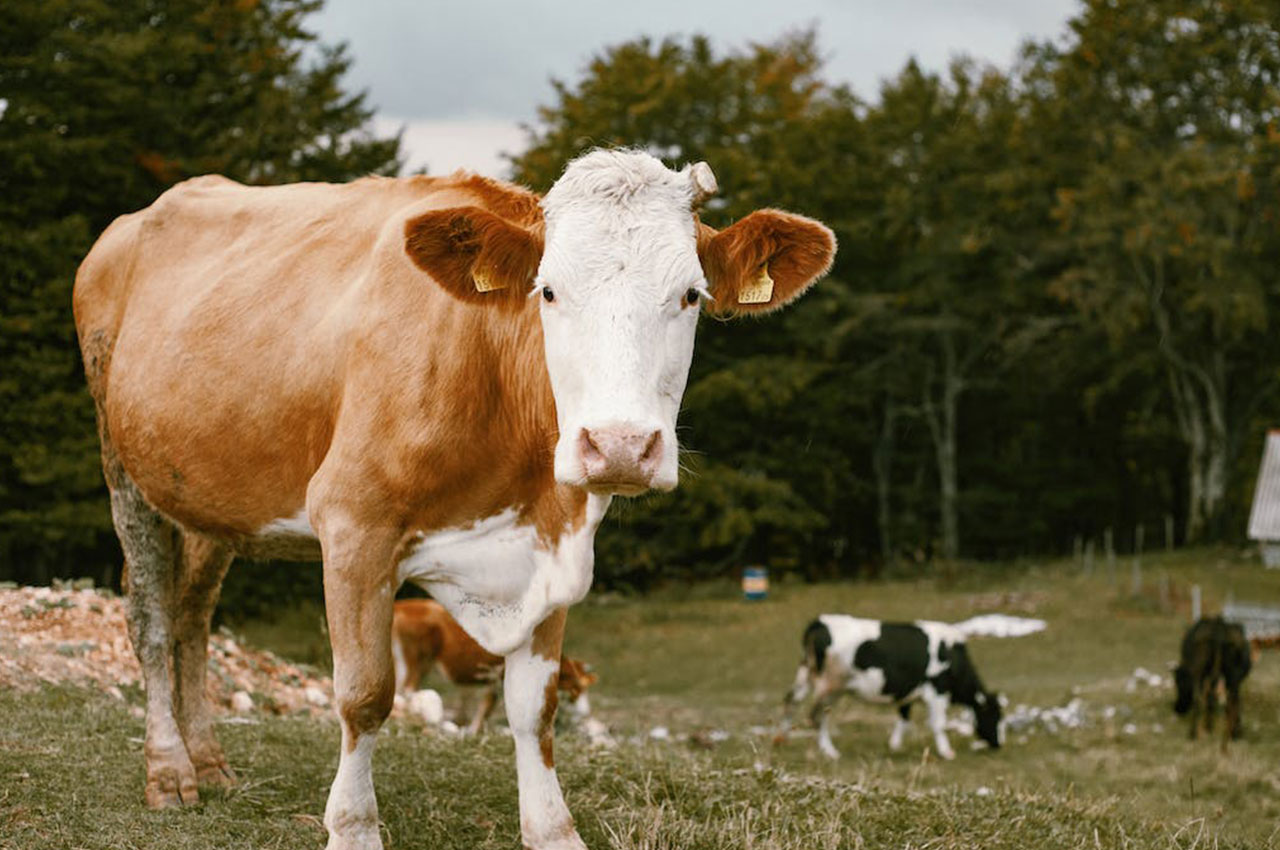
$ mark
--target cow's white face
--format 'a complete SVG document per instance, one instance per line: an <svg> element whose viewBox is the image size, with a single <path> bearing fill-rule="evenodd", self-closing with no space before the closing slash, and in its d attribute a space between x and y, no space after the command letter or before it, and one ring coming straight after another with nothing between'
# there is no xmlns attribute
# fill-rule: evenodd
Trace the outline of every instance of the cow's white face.
<svg viewBox="0 0 1280 850"><path fill-rule="evenodd" d="M675 173L650 156L641 153L598 151L574 162L543 200L546 225L544 250L533 292L540 309L548 370L557 408L559 436L555 451L555 474L558 481L596 491L627 494L675 487L678 476L678 445L674 429L692 358L698 313L710 294L698 256L693 205L710 172L703 167Z"/></svg>
<svg viewBox="0 0 1280 850"><path fill-rule="evenodd" d="M549 378L556 405L559 433L554 455L555 476L560 482L603 493L636 494L652 488L669 489L677 484L678 458L675 423L690 367L698 313L707 308L725 315L771 311L795 298L828 269L835 251L834 235L817 221L775 210L757 210L720 232L699 223L693 213L698 201L715 190L715 179L705 162L674 172L648 154L632 151L595 151L575 160L541 201L542 227L523 214L504 219L502 209L530 203L526 194L509 202L427 210L404 221L404 250L409 259L453 296L470 304L515 311L529 309L529 297L538 301Z"/></svg>

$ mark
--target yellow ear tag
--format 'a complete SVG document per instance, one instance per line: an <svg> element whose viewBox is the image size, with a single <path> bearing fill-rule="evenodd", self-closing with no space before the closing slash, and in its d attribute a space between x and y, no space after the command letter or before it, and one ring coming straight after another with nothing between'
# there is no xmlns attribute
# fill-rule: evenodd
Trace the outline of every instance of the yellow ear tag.
<svg viewBox="0 0 1280 850"><path fill-rule="evenodd" d="M503 289L505 285L503 283L494 281L487 273L479 269L473 269L472 275L476 291L481 293Z"/></svg>
<svg viewBox="0 0 1280 850"><path fill-rule="evenodd" d="M737 300L739 304L761 304L768 303L772 298L774 282L768 272L767 262L754 280L742 287L739 291Z"/></svg>

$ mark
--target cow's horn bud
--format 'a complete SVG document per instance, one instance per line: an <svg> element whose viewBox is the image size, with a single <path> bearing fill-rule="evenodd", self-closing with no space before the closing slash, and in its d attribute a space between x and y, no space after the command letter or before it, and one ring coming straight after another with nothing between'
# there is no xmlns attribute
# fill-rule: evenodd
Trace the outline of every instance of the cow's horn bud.
<svg viewBox="0 0 1280 850"><path fill-rule="evenodd" d="M710 166L704 161L700 161L689 166L689 175L694 191L694 207L699 206L709 197L717 193L718 187L715 176Z"/></svg>

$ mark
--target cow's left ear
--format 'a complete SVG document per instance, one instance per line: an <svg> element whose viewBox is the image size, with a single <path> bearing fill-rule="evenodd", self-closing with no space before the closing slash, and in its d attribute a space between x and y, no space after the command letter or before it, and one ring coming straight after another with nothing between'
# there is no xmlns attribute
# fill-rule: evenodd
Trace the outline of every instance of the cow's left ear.
<svg viewBox="0 0 1280 850"><path fill-rule="evenodd" d="M407 220L404 227L405 252L416 266L426 272L443 288L453 296L469 303L518 309L525 304L542 255L543 243L541 228L535 230L516 224L479 207L470 206L431 211Z"/></svg>
<svg viewBox="0 0 1280 850"><path fill-rule="evenodd" d="M777 210L767 209L754 212L722 231L698 223L698 254L714 300L709 309L714 313L724 315L765 312L779 308L800 295L816 280L829 270L836 250L836 239L831 230L816 220Z"/></svg>

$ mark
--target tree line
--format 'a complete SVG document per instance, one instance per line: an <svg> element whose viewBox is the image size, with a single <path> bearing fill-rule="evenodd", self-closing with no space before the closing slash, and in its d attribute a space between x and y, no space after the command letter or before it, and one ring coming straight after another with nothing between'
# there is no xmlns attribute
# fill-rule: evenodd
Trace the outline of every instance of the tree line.
<svg viewBox="0 0 1280 850"><path fill-rule="evenodd" d="M814 577L924 568L939 559L1056 555L1112 529L1122 549L1140 525L1156 542L1171 523L1177 544L1240 539L1265 429L1280 424L1280 335L1272 325L1280 300L1280 3L1263 0L1087 0L1059 38L1026 44L1014 68L998 69L960 58L940 73L909 63L868 99L825 77L819 31L796 32L771 43L717 51L705 37L634 40L599 52L574 82L558 81L512 164L515 180L545 191L572 157L601 144L644 148L675 164L706 159L723 189L701 212L716 227L763 205L789 208L829 223L841 243L832 275L790 310L760 321L703 324L680 423L686 473L675 493L617 502L597 539L597 581L640 589L667 578L719 574L753 562ZM105 224L188 175L216 171L253 183L397 172L398 141L368 134L369 105L341 88L347 54L315 43L303 24L318 0L120 2L19 0L0 11L0 575L31 581L58 575L104 574L118 562L69 312L73 269Z"/></svg>

